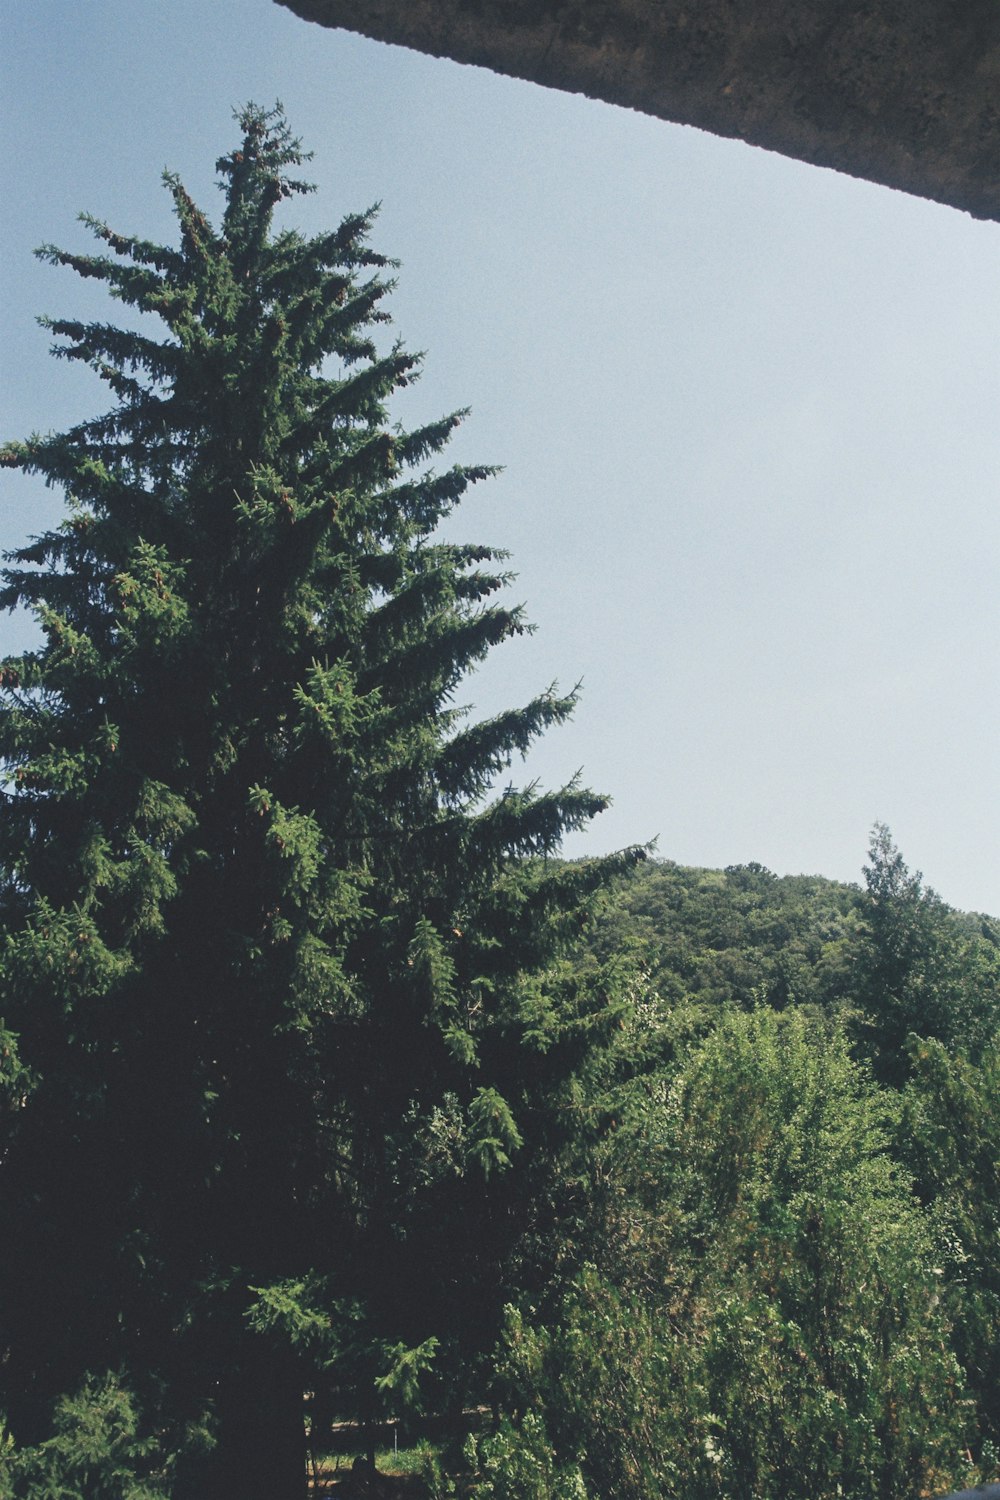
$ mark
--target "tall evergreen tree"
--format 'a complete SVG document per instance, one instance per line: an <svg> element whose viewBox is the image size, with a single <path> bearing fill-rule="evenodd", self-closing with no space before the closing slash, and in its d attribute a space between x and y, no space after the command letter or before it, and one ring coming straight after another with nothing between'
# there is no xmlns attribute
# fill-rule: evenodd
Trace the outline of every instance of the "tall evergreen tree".
<svg viewBox="0 0 1000 1500"><path fill-rule="evenodd" d="M226 208L217 229L169 173L180 243L163 247L86 220L104 248L92 257L46 247L43 257L99 281L138 315L128 325L49 320L59 356L89 364L112 391L113 409L64 433L7 445L1 461L67 490L67 520L12 555L0 604L33 608L44 633L40 647L2 661L0 839L4 1125L1 1178L7 1232L0 1241L0 1340L14 1437L37 1444L56 1396L117 1371L179 1452L181 1427L208 1412L217 1426L216 1456L177 1467L178 1495L272 1499L302 1490L302 1394L307 1356L342 1383L407 1389L430 1361L463 1369L494 1337L506 1249L518 1234L542 1166L511 1170L556 1129L557 1103L601 1028L602 996L545 981L543 971L619 861L550 868L543 859L605 803L573 782L557 793L493 788L514 756L571 711L574 698L547 691L523 708L469 724L454 696L465 675L493 646L526 629L521 613L493 597L506 581L500 552L440 541L435 529L486 467L428 468L462 414L407 432L388 426L387 399L415 376L417 358L377 337L390 262L369 247L370 213L314 239L272 225L280 201L308 190L294 175L305 157L279 109L242 111L240 147L218 161Z"/></svg>
<svg viewBox="0 0 1000 1500"><path fill-rule="evenodd" d="M905 1041L910 1034L933 1039L975 1057L995 1038L1000 1020L1000 966L996 931L989 920L964 917L952 911L933 890L924 886L921 872L910 872L885 825L874 825L865 870L866 896L862 904L862 940L856 974L857 996L864 1014L860 1040L871 1051L877 1074L894 1085L904 1081L909 1065Z"/></svg>

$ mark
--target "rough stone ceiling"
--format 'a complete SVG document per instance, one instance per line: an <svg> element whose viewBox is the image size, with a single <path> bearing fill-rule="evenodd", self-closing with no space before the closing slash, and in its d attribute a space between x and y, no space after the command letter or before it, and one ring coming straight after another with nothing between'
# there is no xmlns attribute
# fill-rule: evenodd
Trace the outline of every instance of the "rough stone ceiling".
<svg viewBox="0 0 1000 1500"><path fill-rule="evenodd" d="M950 205L982 218L1000 219L1000 0L698 0L277 0L306 19L603 100L747 142Z"/></svg>

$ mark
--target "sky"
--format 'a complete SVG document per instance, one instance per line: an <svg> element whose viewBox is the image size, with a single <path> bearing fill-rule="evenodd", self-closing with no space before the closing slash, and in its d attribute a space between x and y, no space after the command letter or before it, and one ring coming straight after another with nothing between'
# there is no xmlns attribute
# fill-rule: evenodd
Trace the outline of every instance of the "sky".
<svg viewBox="0 0 1000 1500"><path fill-rule="evenodd" d="M105 392L88 372L53 360L35 315L103 318L113 315L96 286L32 258L41 243L88 249L80 210L149 239L175 235L161 172L173 168L211 215L219 212L213 162L235 144L234 108L280 99L307 148L316 194L294 201L298 227L314 233L380 201L374 245L402 262L390 310L406 347L425 351L424 377L394 412L406 425L469 406L452 458L504 465L502 476L474 490L451 526L454 535L507 548L535 634L502 647L460 696L482 715L526 701L552 682L583 685L574 722L551 733L513 777L557 787L577 771L614 805L565 847L574 856L655 840L660 857L713 868L755 860L776 871L859 881L873 821L888 823L905 858L951 905L1000 914L998 479L1000 472L1000 225L685 127L305 23L270 0L0 0L0 273L0 436L58 429L105 408ZM0 548L56 522L61 497L8 474L0 491ZM0 615L0 652L22 648L30 626Z"/></svg>

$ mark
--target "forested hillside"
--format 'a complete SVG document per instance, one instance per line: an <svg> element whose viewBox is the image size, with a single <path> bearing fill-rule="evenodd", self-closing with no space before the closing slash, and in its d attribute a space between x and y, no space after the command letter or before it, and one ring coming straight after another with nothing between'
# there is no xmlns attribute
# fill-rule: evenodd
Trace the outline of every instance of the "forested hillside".
<svg viewBox="0 0 1000 1500"><path fill-rule="evenodd" d="M614 973L627 996L616 1040L591 1077L594 1132L579 1222L544 1293L509 1314L503 1367L510 1410L508 1425L476 1448L481 1495L911 1496L940 1493L973 1477L995 1479L1000 1438L1000 1131L995 1104L1000 1086L1000 955L996 922L951 911L908 869L885 828L874 831L862 889L812 877L777 877L756 864L712 872L652 860L630 875L579 948L576 961L586 973Z"/></svg>

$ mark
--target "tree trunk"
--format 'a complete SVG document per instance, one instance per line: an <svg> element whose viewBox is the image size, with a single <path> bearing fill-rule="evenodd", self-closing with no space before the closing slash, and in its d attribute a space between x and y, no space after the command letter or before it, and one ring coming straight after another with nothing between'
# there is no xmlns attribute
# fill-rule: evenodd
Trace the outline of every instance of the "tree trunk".
<svg viewBox="0 0 1000 1500"><path fill-rule="evenodd" d="M191 1483L181 1488L179 1500L306 1500L307 1476L301 1376L291 1352L273 1349L265 1339L247 1340L238 1351L239 1362L220 1381L215 1402L218 1443Z"/></svg>

